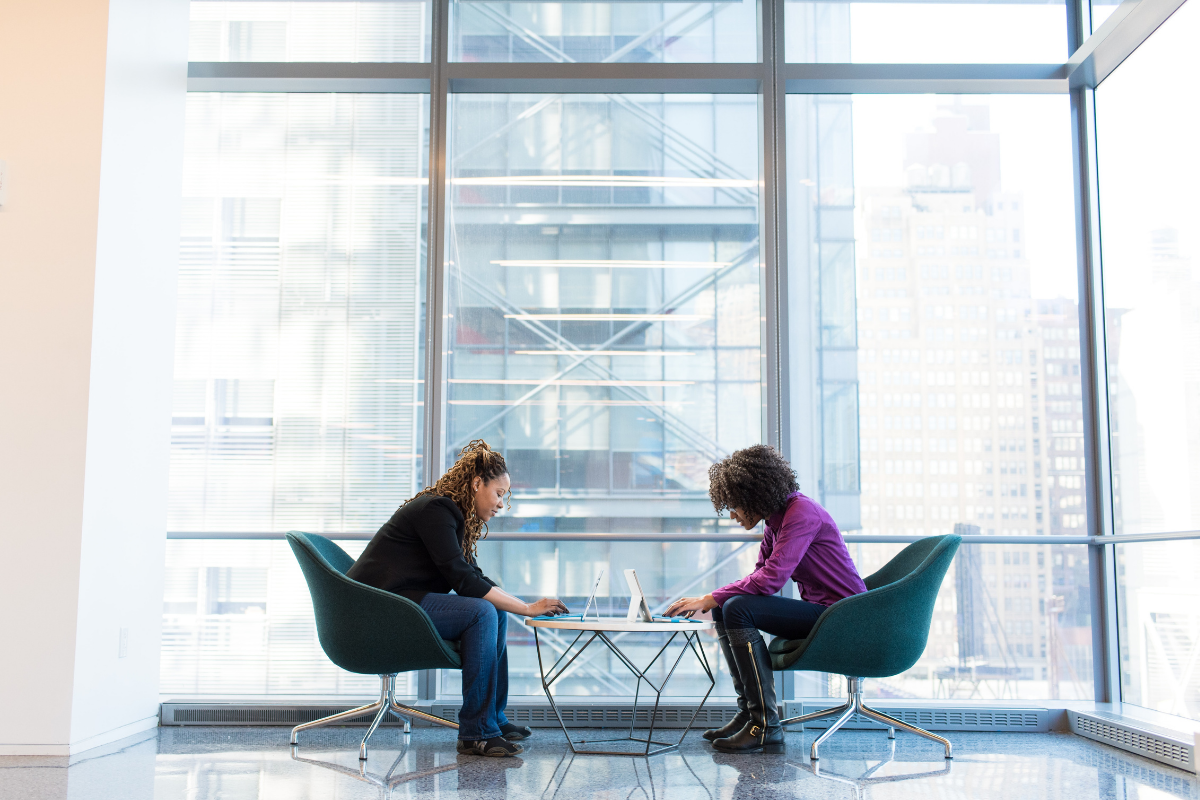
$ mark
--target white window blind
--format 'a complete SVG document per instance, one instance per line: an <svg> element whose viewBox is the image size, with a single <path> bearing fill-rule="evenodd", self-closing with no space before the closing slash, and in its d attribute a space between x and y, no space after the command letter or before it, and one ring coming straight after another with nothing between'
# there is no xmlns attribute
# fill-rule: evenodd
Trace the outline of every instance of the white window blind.
<svg viewBox="0 0 1200 800"><path fill-rule="evenodd" d="M419 369L422 335L422 165L426 99L416 95L251 94L193 94L189 96L177 331L174 416L168 530L202 532L303 530L328 533L375 530L417 487L422 391ZM335 693L354 683L331 675L315 638L309 598L291 553L282 543L174 541L168 551L163 687L167 693Z"/></svg>

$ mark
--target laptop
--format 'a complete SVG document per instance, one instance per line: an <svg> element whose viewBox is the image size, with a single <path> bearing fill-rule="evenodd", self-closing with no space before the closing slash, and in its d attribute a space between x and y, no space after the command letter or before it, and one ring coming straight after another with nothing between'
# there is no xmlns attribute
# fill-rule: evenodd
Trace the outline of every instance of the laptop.
<svg viewBox="0 0 1200 800"><path fill-rule="evenodd" d="M598 575L590 596L580 617L581 621L585 618L589 608L594 601L599 588L606 573L605 569L601 568ZM599 619L599 609L597 604L595 609L596 619Z"/></svg>
<svg viewBox="0 0 1200 800"><path fill-rule="evenodd" d="M561 621L568 620L576 620L583 621L589 609L595 600L599 588L607 570L602 568L599 572L590 595L581 614L574 614L542 615L534 619L552 619ZM597 603L595 610L597 620L600 619L599 614L599 608Z"/></svg>

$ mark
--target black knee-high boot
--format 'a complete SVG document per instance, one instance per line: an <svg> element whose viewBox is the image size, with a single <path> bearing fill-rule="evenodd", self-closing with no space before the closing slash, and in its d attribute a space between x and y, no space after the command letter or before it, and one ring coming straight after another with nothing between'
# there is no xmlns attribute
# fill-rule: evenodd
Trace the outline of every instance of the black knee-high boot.
<svg viewBox="0 0 1200 800"><path fill-rule="evenodd" d="M758 630L728 630L729 646L741 677L750 719L742 729L731 736L713 741L713 748L725 752L749 752L784 753L784 736L778 713L772 670L767 646Z"/></svg>
<svg viewBox="0 0 1200 800"><path fill-rule="evenodd" d="M708 741L713 741L733 735L742 729L750 719L743 683L740 676L737 664L731 651L727 633L724 627L720 622L715 625L717 633L719 646L724 656L732 681L733 687L737 697L737 705L738 711L732 720L720 728L706 730L702 735Z"/></svg>

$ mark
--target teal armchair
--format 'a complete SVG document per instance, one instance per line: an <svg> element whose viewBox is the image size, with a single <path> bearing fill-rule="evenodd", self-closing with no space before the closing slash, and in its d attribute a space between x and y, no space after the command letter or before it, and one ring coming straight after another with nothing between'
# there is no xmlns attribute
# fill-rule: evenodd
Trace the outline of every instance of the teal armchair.
<svg viewBox="0 0 1200 800"><path fill-rule="evenodd" d="M306 579L314 609L318 638L323 650L333 663L349 672L379 675L381 683L380 698L373 703L296 726L291 732L290 745L297 746L299 731L344 722L373 713L374 717L360 746L359 760L367 760L367 741L390 712L403 720L405 733L410 732L413 718L456 729L458 724L396 702L394 690L396 674L425 669L461 669L461 660L455 644L442 639L428 616L419 605L406 598L354 581L344 574L355 561L334 542L322 536L292 530L286 536Z"/></svg>
<svg viewBox="0 0 1200 800"><path fill-rule="evenodd" d="M769 646L773 669L827 672L845 675L848 681L848 701L837 707L782 720L783 725L802 723L837 715L838 719L811 744L810 759L818 760L819 746L857 713L888 726L891 739L897 727L944 744L945 758L952 758L952 744L946 739L865 706L862 700L862 680L869 677L882 678L900 674L913 666L925 649L937 594L962 539L957 535L924 538L909 545L878 571L863 579L869 591L843 599L828 608L819 618L806 639L797 640L774 639Z"/></svg>

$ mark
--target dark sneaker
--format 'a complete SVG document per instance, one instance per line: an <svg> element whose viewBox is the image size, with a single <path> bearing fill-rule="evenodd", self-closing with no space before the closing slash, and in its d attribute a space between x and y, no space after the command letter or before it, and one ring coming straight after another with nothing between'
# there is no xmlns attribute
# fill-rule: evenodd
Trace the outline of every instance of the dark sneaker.
<svg viewBox="0 0 1200 800"><path fill-rule="evenodd" d="M523 752L523 748L519 745L508 741L501 737L495 737L485 740L472 741L466 740L457 740L457 753L465 755L473 755L491 757L503 757L514 756Z"/></svg>
<svg viewBox="0 0 1200 800"><path fill-rule="evenodd" d="M503 738L510 741L522 740L531 737L532 733L530 727L520 726L509 722L499 728Z"/></svg>

